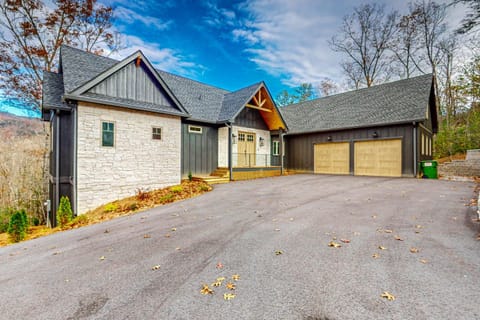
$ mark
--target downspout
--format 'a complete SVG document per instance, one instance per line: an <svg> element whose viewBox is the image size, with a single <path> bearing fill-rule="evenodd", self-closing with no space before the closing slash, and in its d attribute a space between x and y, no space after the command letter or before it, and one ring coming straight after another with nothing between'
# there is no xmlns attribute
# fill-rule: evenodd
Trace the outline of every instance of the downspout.
<svg viewBox="0 0 480 320"><path fill-rule="evenodd" d="M228 127L228 158L229 176L231 182L233 179L232 159L232 128L231 124L227 123L226 122L226 126Z"/></svg>
<svg viewBox="0 0 480 320"><path fill-rule="evenodd" d="M55 196L55 211L59 210L58 209L59 204L60 184L60 163L59 165L60 157L60 125L59 116L60 112L58 109L56 112L56 143L55 150L56 148L55 155L55 191L56 189ZM55 227L56 225L55 217L55 213L52 213L52 226Z"/></svg>
<svg viewBox="0 0 480 320"><path fill-rule="evenodd" d="M413 122L413 167L414 177L417 177L417 129L416 122Z"/></svg>

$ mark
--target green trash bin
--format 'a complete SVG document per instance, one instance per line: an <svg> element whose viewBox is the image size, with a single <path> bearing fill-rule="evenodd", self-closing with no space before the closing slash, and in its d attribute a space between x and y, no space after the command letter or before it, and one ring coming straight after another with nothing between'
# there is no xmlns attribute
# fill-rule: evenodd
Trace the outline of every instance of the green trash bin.
<svg viewBox="0 0 480 320"><path fill-rule="evenodd" d="M431 160L427 160L425 161L421 161L420 163L421 171L423 174L423 178L432 179L438 179L437 165L437 161Z"/></svg>

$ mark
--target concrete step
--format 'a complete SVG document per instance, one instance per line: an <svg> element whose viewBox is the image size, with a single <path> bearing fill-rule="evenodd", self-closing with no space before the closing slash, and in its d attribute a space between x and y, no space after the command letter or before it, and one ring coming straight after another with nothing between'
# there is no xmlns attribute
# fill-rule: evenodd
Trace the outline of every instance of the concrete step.
<svg viewBox="0 0 480 320"><path fill-rule="evenodd" d="M227 168L218 168L209 175L211 176L217 177L228 178L229 176L229 169Z"/></svg>

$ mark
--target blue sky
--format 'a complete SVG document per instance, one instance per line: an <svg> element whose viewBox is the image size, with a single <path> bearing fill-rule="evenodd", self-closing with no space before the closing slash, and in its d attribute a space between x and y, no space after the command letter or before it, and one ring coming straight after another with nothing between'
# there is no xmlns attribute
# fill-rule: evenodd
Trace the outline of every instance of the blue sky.
<svg viewBox="0 0 480 320"><path fill-rule="evenodd" d="M157 68L229 90L236 90L262 80L266 82L274 98L281 90L297 86L304 82L317 84L326 77L342 83L343 79L339 64L342 58L328 47L328 40L338 31L343 16L352 12L363 1L353 0L257 0L229 1L217 0L205 1L183 0L176 1L130 0L100 0L100 2L114 7L115 17L114 29L121 35L125 48L118 52L111 54L112 58L122 59L139 48ZM405 13L409 5L403 0L382 0L377 2L386 5L386 10L395 9ZM450 16L448 20L453 24L458 23L463 14L461 7L449 11Z"/></svg>

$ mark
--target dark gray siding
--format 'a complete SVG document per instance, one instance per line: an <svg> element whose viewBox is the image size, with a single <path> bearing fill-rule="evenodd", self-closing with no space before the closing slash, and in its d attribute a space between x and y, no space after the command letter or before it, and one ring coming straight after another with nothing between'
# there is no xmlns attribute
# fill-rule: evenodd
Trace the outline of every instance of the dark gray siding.
<svg viewBox="0 0 480 320"><path fill-rule="evenodd" d="M182 177L187 177L190 172L194 175L208 175L218 167L218 129L213 126L208 126L203 124L189 123L182 123ZM188 126L191 125L198 127L202 127L202 133L189 133Z"/></svg>
<svg viewBox="0 0 480 320"><path fill-rule="evenodd" d="M402 138L402 174L406 176L413 176L413 125L398 125L391 126L344 130L327 132L296 135L285 135L286 147L286 161L285 165L286 169L313 172L314 165L313 146L316 143L324 143L328 142L329 135L332 142L351 142L350 154L351 172L353 175L353 142L360 140L373 140L373 133L377 131L378 137L374 139L398 138Z"/></svg>
<svg viewBox="0 0 480 320"><path fill-rule="evenodd" d="M102 95L146 102L160 105L174 107L173 103L164 90L158 83L158 82L146 67L143 61L138 68L133 61L132 62L89 90L89 92Z"/></svg>
<svg viewBox="0 0 480 320"><path fill-rule="evenodd" d="M269 130L263 118L259 112L259 111L254 109L245 107L239 114L235 119L235 125L245 127L258 129L263 130Z"/></svg>
<svg viewBox="0 0 480 320"><path fill-rule="evenodd" d="M74 182L74 157L75 153L74 146L74 134L75 127L74 123L75 119L74 113L67 111L61 111L53 117L51 124L51 132L52 142L50 156L50 179L49 192L51 203L51 214L50 221L55 227L55 216L57 208L57 200L66 195L70 200L73 210L74 208L74 190L73 186ZM59 178L57 179L57 157L58 159ZM56 186L58 180L59 186L59 190L58 195ZM57 135L57 124L59 133Z"/></svg>

